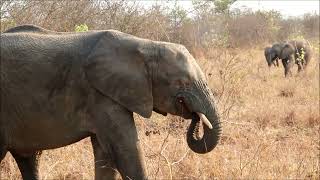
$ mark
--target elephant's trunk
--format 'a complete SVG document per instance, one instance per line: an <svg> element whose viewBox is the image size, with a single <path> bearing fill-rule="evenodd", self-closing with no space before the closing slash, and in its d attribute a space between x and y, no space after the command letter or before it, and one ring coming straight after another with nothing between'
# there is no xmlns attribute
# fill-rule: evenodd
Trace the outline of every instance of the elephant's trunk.
<svg viewBox="0 0 320 180"><path fill-rule="evenodd" d="M187 141L189 148L193 151L197 153L203 154L211 151L215 148L218 143L220 137L221 129L219 118L219 117L215 108L215 106L212 101L208 107L207 105L207 112L205 115L201 113L197 112L192 114L192 121L188 129L187 136ZM202 122L204 123L203 128L204 128L204 132L202 138L199 135L199 131L200 123ZM200 117L203 116L205 117Z"/></svg>

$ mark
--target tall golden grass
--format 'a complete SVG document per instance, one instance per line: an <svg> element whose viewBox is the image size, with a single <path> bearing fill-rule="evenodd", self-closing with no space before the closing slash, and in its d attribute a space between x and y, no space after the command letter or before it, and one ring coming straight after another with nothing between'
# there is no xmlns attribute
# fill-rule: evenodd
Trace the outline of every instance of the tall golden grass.
<svg viewBox="0 0 320 180"><path fill-rule="evenodd" d="M223 133L219 144L214 151L204 155L193 153L187 146L185 138L189 121L169 115L167 117L154 113L151 119L145 119L135 114L135 121L137 125L140 141L143 148L148 175L152 179L215 179L237 178L246 179L250 178L259 179L318 179L320 174L319 165L319 127L320 123L319 108L319 47L317 47L307 70L297 75L296 66L293 70L293 76L289 78L284 78L283 66L268 68L264 58L262 49L243 49L239 50L211 49L205 52L194 52L198 58L198 62L206 74L210 85L217 97L217 102L222 118ZM40 179L94 179L94 163L91 145L88 138L78 143L54 150L44 151L40 163ZM21 179L19 170L9 152L6 157L1 163L0 179Z"/></svg>

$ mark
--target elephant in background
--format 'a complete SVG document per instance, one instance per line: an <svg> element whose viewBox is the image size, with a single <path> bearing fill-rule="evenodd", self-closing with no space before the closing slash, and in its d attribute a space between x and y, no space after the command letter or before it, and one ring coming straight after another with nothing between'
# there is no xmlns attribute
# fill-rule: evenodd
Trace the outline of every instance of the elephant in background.
<svg viewBox="0 0 320 180"><path fill-rule="evenodd" d="M279 61L279 56L280 56L283 44L279 43L274 44L272 47L266 47L264 51L264 53L268 66L271 67L273 65L278 67L279 66L278 59Z"/></svg>
<svg viewBox="0 0 320 180"><path fill-rule="evenodd" d="M91 137L95 162L95 179L115 179L117 175L116 169L124 179L147 179L137 132L133 118L133 111L148 119L154 111L164 115L168 113L192 120L187 132L187 143L192 151L203 154L212 151L218 143L221 130L220 122L214 96L208 85L204 74L188 50L182 45L139 38L128 34L113 30L96 31L77 33L59 33L31 25L26 25L11 29L1 34L1 87L0 91L1 99L0 124L0 161L4 158L7 152L11 153L16 161L22 175L23 179L38 179L37 160L37 151L62 147L76 142L87 137ZM204 124L202 138L199 134L200 123Z"/></svg>
<svg viewBox="0 0 320 180"><path fill-rule="evenodd" d="M286 77L291 74L291 69L295 63L298 67L298 72L300 72L307 67L308 64L311 58L311 51L310 46L305 43L306 42L298 41L288 41L290 42L280 43L276 43L271 46L273 47L266 47L264 52L267 63L270 68L272 64L278 66L278 60L281 59L283 66L285 71L284 72Z"/></svg>

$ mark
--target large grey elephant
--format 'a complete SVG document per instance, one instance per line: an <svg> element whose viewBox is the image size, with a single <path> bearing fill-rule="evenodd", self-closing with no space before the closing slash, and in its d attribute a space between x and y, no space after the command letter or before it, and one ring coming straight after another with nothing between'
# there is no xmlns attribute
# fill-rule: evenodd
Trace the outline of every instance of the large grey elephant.
<svg viewBox="0 0 320 180"><path fill-rule="evenodd" d="M267 63L269 67L273 64L277 66L278 66L278 60L281 59L285 71L285 75L286 77L291 73L291 69L295 63L298 67L298 72L300 72L307 67L308 64L311 58L311 50L310 46L306 43L301 41L288 41L290 42L280 43L276 43L271 47L266 47L264 52Z"/></svg>
<svg viewBox="0 0 320 180"><path fill-rule="evenodd" d="M19 167L23 179L38 179L37 160L37 152L43 150L57 148L71 144L87 137L91 137L95 162L95 179L114 179L117 174L116 169L124 179L147 179L136 128L133 119L133 112L137 113L146 118L150 117L153 111L166 115L168 113L192 120L187 133L187 142L192 151L199 153L208 153L216 147L219 139L221 128L213 94L209 88L204 74L192 56L184 46L171 43L147 40L113 30L78 33L56 33L36 26L26 25L1 34L1 92L0 141L0 162L7 152L11 152ZM204 133L201 139L197 136L200 123L204 123Z"/></svg>

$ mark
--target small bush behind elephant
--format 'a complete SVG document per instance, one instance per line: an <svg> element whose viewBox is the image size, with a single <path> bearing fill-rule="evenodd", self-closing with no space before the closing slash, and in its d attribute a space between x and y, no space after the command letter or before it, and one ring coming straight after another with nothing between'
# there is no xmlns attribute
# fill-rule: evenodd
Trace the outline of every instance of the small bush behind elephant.
<svg viewBox="0 0 320 180"><path fill-rule="evenodd" d="M282 43L276 43L271 46L273 47L266 47L265 50L265 57L269 67L273 64L278 67L278 60L281 59L283 65L285 70L285 74L286 78L290 73L291 75L291 69L295 63L296 64L298 65L298 72L300 72L304 69L305 69L309 62L311 58L311 48L306 42L293 40L288 42Z"/></svg>

